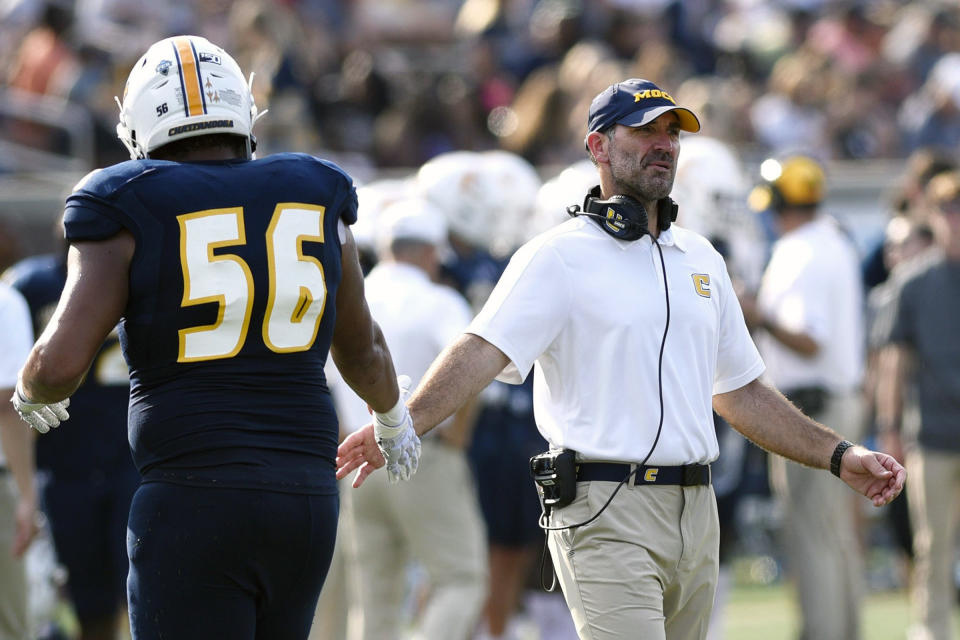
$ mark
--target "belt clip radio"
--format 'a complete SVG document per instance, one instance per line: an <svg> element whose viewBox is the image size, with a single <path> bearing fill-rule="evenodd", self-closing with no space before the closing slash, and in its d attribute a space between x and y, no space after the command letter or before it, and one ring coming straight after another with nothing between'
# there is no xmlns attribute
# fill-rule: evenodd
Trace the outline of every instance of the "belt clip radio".
<svg viewBox="0 0 960 640"><path fill-rule="evenodd" d="M530 471L535 481L544 512L548 514L554 508L561 508L570 504L576 496L576 475L575 452L569 449L551 450L530 458Z"/></svg>

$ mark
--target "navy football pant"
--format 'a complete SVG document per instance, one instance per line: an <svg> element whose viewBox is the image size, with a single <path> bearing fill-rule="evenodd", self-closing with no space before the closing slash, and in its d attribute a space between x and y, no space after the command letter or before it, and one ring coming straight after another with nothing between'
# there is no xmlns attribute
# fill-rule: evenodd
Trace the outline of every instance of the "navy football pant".
<svg viewBox="0 0 960 640"><path fill-rule="evenodd" d="M140 485L132 501L126 540L130 564L127 588L132 640L229 638L233 640L302 640L308 637L317 600L331 560L335 540L339 505L339 495L305 495L253 490L192 487L157 482Z"/></svg>
<svg viewBox="0 0 960 640"><path fill-rule="evenodd" d="M58 559L67 569L69 595L79 621L83 625L114 617L120 612L126 599L125 586L128 570L125 535L131 499L140 481L140 476L129 458L114 468L92 471L89 477L61 477L65 474L44 474L46 480L42 485L43 506L48 518Z"/></svg>

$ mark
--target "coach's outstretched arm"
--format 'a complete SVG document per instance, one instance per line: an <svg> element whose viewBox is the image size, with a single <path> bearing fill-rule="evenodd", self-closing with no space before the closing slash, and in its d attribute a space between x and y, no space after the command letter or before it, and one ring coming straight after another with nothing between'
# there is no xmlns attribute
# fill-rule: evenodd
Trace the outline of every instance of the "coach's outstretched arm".
<svg viewBox="0 0 960 640"><path fill-rule="evenodd" d="M714 409L742 434L761 447L802 464L823 469L831 468L831 460L843 439L834 431L804 415L779 392L757 379L741 388L714 396L713 403ZM904 468L891 456L855 445L840 452L839 477L852 488L870 499L878 507L888 503L898 496L902 490L906 475Z"/></svg>
<svg viewBox="0 0 960 640"><path fill-rule="evenodd" d="M424 376L420 384L408 403L415 431L419 435L423 435L453 413L488 385L509 363L507 356L495 346L475 334L465 333L438 356ZM368 425L347 437L338 449L337 478L341 479L355 469L360 469L353 483L353 487L359 487L368 475L384 464L374 434L373 425Z"/></svg>

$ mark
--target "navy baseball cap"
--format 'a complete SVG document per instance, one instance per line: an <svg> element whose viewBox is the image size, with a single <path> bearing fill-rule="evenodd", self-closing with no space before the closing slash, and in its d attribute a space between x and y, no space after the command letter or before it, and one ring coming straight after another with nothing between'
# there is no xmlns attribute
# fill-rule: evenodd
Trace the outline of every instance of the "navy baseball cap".
<svg viewBox="0 0 960 640"><path fill-rule="evenodd" d="M695 133L701 129L699 121L693 112L677 105L673 97L648 80L633 78L612 85L603 91L594 98L589 109L587 135L596 131L602 131L616 124L620 124L633 127L645 125L668 111L676 111L682 130Z"/></svg>

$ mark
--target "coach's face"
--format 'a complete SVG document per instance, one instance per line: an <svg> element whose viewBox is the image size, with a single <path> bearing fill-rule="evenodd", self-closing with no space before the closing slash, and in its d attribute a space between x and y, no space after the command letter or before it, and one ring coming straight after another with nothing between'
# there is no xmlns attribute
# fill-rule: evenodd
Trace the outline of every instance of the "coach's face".
<svg viewBox="0 0 960 640"><path fill-rule="evenodd" d="M673 186L679 149L680 122L677 115L670 110L648 124L634 127L615 124L612 138L609 142L608 150L610 170L614 183L626 193L633 193L642 200L655 201L668 196Z"/></svg>

